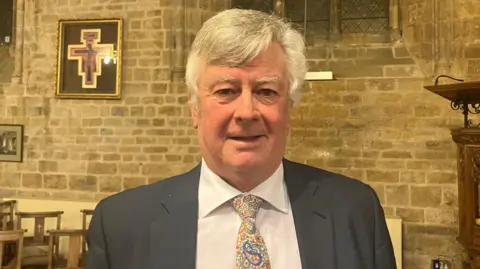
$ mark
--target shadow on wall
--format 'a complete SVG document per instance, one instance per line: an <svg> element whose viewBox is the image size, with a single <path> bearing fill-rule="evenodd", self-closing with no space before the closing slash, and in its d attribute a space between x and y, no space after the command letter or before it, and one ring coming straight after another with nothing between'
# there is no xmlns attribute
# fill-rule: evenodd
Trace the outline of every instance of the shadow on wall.
<svg viewBox="0 0 480 269"><path fill-rule="evenodd" d="M8 83L11 81L11 77L13 73L14 67L14 60L13 56L11 56L9 51L11 47L5 46L0 46L0 83Z"/></svg>

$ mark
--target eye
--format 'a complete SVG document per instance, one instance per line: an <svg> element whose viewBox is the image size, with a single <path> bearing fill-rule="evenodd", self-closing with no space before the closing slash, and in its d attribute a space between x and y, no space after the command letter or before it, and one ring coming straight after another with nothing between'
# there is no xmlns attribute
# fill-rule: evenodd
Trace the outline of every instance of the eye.
<svg viewBox="0 0 480 269"><path fill-rule="evenodd" d="M223 89L221 89L216 91L215 93L216 95L225 96L231 95L235 93L233 89L227 88Z"/></svg>
<svg viewBox="0 0 480 269"><path fill-rule="evenodd" d="M273 90L269 89L261 89L257 91L257 95L258 94L265 97L272 97L277 95L277 92Z"/></svg>

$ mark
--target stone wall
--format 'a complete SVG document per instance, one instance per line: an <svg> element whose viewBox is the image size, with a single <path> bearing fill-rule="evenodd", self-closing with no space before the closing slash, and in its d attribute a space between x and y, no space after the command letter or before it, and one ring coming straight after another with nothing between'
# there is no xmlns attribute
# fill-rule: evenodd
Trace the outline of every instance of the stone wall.
<svg viewBox="0 0 480 269"><path fill-rule="evenodd" d="M200 160L187 104L187 94L178 76L171 77L172 64L177 60L171 52L175 9L167 0L124 0L113 3L87 0L57 2L45 0L27 0L23 77L24 83L0 84L0 122L26 124L25 160L22 164L0 163L0 197L29 197L41 199L96 200L122 190L156 181L190 169ZM436 7L433 0L401 0L403 38L395 42L370 42L366 39L345 39L340 43L310 43L308 54L311 70L333 70L338 81L307 83L302 101L293 111L293 126L288 144L288 158L344 174L366 182L375 188L389 216L401 216L405 222L405 269L429 268L431 259L441 255L452 256L461 251L455 240L458 224L458 214L455 148L450 136L450 128L461 127L461 114L451 110L448 102L422 88L433 83L433 77L441 70L460 77L477 78L480 64L480 15L480 6L476 0L455 0L458 6L453 13L441 12L442 16L433 16ZM54 100L56 23L59 18L121 17L125 19L123 100ZM230 5L223 1L193 1L187 1L185 22L188 27L187 45L202 22L217 11ZM452 46L440 45L439 38L452 37ZM437 31L438 22L443 22L442 31Z"/></svg>
<svg viewBox="0 0 480 269"><path fill-rule="evenodd" d="M432 259L442 255L452 258L462 252L462 248L456 241L458 230L458 200L456 169L456 148L450 136L450 129L462 127L461 112L451 110L449 102L425 90L424 86L433 84L437 75L444 74L470 79L478 77L477 62L480 56L477 27L479 2L462 1L461 7L453 9L455 1L411 0L401 2L401 23L403 35L401 39L393 42L380 42L370 35L345 35L340 42L329 42L322 38L311 41L308 53L311 70L332 70L339 80L330 82L311 82L305 88L303 102L296 108L293 121L294 125L290 138L288 156L295 160L354 177L371 185L377 192L388 216L400 216L404 221L404 268L430 268Z"/></svg>
<svg viewBox="0 0 480 269"><path fill-rule="evenodd" d="M434 19L434 0L423 0L419 1L415 0L409 0L407 1L401 1L401 10L403 41L409 52L413 56L416 61L417 65L421 67L426 76L433 76L435 71L435 42L436 35Z"/></svg>
<svg viewBox="0 0 480 269"><path fill-rule="evenodd" d="M11 81L11 77L13 72L13 58L10 54L11 50L9 46L0 46L0 83L8 83Z"/></svg>
<svg viewBox="0 0 480 269"><path fill-rule="evenodd" d="M457 0L455 6L453 30L455 39L453 44L451 53L454 59L454 70L459 76L463 76L469 79L480 79L480 4L474 0Z"/></svg>
<svg viewBox="0 0 480 269"><path fill-rule="evenodd" d="M25 43L23 51L24 63L21 80L4 86L0 99L0 122L25 124L26 139L23 163L0 163L0 197L24 197L81 200L96 200L122 190L159 180L174 174L188 170L199 161L198 151L187 105L187 93L181 85L170 83L171 53L172 8L167 0L110 1L30 1L25 2ZM124 19L124 35L122 100L60 100L54 98L57 26L58 19L112 18L119 17ZM226 3L211 0L207 5L189 1L188 9L192 14L188 23L197 27L216 10L225 9Z"/></svg>
<svg viewBox="0 0 480 269"><path fill-rule="evenodd" d="M451 140L449 128L461 126L461 117L450 110L448 103L422 89L424 85L431 83L422 79L400 78L353 78L324 83L312 82L306 87L303 102L296 109L293 121L295 127L290 138L288 155L295 160L351 176L368 183L376 190L388 216L400 216L404 221L404 258L405 268L428 268L431 259L439 255L452 256L461 251L455 240L458 222L458 214L455 148Z"/></svg>
<svg viewBox="0 0 480 269"><path fill-rule="evenodd" d="M404 221L404 268L429 268L432 259L441 255L451 258L463 250L455 240L458 230L458 200L456 170L456 149L450 135L450 129L461 127L462 121L460 113L451 110L449 102L425 90L423 86L433 84L433 78L439 74L444 74L473 77L464 71L463 42L472 36L466 33L450 43L447 38L454 38L453 18L462 18L463 14L453 15L434 5L434 1L423 0L402 1L401 11L403 38L395 42L363 42L366 38L358 40L346 38L340 43L323 43L309 47L309 59L313 70L332 70L340 80L332 82L311 82L305 90L304 102L298 107L293 121L296 127L292 132L289 147L289 155L296 160L348 175L368 183L376 189L388 216L400 216ZM464 31L460 25L456 31ZM467 59L471 66L474 61ZM442 5L447 8L451 5Z"/></svg>

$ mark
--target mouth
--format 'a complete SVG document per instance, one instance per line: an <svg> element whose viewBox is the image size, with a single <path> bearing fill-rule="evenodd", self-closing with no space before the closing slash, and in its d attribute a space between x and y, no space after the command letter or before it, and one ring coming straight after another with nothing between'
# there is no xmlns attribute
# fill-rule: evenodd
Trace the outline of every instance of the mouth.
<svg viewBox="0 0 480 269"><path fill-rule="evenodd" d="M257 140L264 136L262 135L259 135L255 136L231 136L227 138L233 140L237 141L248 142L252 142Z"/></svg>

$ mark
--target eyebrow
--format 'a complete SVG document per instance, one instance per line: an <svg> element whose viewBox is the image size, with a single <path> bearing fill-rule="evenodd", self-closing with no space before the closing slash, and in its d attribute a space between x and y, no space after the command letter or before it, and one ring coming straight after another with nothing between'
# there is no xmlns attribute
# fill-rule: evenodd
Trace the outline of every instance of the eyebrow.
<svg viewBox="0 0 480 269"><path fill-rule="evenodd" d="M240 80L236 78L231 76L224 76L226 77L221 77L217 79L212 83L210 87L213 87L219 84L227 82L232 83L238 83L239 81Z"/></svg>
<svg viewBox="0 0 480 269"><path fill-rule="evenodd" d="M213 88L219 84L224 83L240 84L240 80L237 78L230 76L224 76L226 77L221 77L215 80L209 87L210 89ZM255 80L255 84L257 85L261 85L265 84L274 83L278 82L281 78L277 76L273 76L271 77L262 77Z"/></svg>
<svg viewBox="0 0 480 269"><path fill-rule="evenodd" d="M255 84L265 84L278 82L281 79L277 76L272 76L274 77L264 77L260 78L255 81Z"/></svg>

